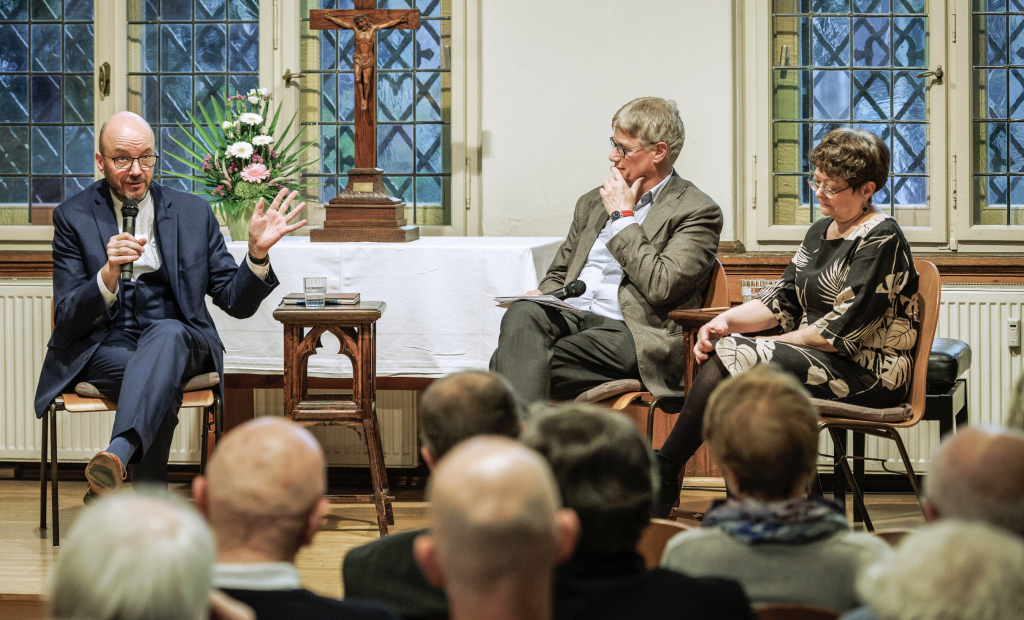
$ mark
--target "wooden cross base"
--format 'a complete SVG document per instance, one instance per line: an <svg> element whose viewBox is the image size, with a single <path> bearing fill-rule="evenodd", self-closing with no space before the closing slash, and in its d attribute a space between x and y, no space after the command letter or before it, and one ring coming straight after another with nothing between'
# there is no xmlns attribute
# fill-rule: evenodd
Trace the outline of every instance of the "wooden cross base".
<svg viewBox="0 0 1024 620"><path fill-rule="evenodd" d="M342 193L325 205L326 217L323 227L310 230L310 241L318 242L409 242L419 238L419 227L406 224L405 204L401 199L391 196L383 185L382 176L383 170L379 168L354 168L348 171L348 185Z"/></svg>

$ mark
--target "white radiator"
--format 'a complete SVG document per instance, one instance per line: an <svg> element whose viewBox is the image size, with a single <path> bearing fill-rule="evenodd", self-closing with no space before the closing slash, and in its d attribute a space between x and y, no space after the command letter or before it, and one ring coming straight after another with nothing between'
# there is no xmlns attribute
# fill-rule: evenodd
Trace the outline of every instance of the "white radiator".
<svg viewBox="0 0 1024 620"><path fill-rule="evenodd" d="M1024 370L1020 347L1009 348L1007 338L1008 319L1024 317L1024 285L996 284L949 284L942 287L940 309L936 336L963 340L972 347L972 366L966 374L968 395L969 425L1003 424L1009 406L1012 388ZM922 422L916 427L900 431L916 473L926 473L933 453L939 443L939 422ZM902 472L903 468L899 453L892 441L868 436L865 442L865 456L886 460L886 462L868 461L864 469L870 473ZM832 442L823 435L818 449L825 454L832 454ZM821 458L818 465L832 467L832 458Z"/></svg>
<svg viewBox="0 0 1024 620"><path fill-rule="evenodd" d="M0 278L0 415L0 461L30 461L39 459L42 437L40 421L35 418L33 407L35 390L51 330L52 280L39 278ZM410 468L418 463L416 445L416 392L394 391L377 391L377 407L386 465ZM85 462L109 444L114 412L75 414L63 412L58 417L58 455L61 460ZM355 432L345 428L322 428L312 429L323 443L330 465L367 466L365 449ZM172 447L170 463L198 463L200 457L199 410L182 408ZM256 390L256 415L282 414L283 406L283 390Z"/></svg>

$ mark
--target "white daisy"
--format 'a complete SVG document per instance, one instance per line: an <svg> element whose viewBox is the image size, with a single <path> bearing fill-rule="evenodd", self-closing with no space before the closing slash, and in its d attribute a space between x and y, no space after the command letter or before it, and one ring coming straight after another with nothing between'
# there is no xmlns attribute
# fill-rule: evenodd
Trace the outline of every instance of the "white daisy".
<svg viewBox="0 0 1024 620"><path fill-rule="evenodd" d="M239 141L229 146L227 150L228 155L240 159L247 159L251 157L253 150L252 144L243 141Z"/></svg>
<svg viewBox="0 0 1024 620"><path fill-rule="evenodd" d="M249 125L258 125L263 123L263 119L261 115L254 113L244 113L239 116L239 121L244 124Z"/></svg>
<svg viewBox="0 0 1024 620"><path fill-rule="evenodd" d="M253 144L257 146L262 146L270 144L275 141L272 136L264 135L259 135L253 138Z"/></svg>

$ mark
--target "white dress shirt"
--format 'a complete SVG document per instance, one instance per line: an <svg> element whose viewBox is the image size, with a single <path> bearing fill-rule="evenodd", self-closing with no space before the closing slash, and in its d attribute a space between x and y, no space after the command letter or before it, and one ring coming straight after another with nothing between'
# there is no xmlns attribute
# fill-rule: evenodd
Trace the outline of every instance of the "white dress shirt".
<svg viewBox="0 0 1024 620"><path fill-rule="evenodd" d="M214 564L213 579L213 587L219 589L262 590L262 591L293 590L302 589L301 578L293 564L286 562L269 562L265 563L233 564L218 563Z"/></svg>
<svg viewBox="0 0 1024 620"><path fill-rule="evenodd" d="M623 274L622 267L607 248L607 243L617 234L629 225L642 223L649 212L651 206L659 196L674 172L674 169L670 174L651 190L640 196L634 210L634 216L622 217L615 221L608 220L593 245L586 262L578 278L586 284L586 292L580 297L567 299L566 302L583 311L587 311L619 321L623 320L618 299L618 290Z"/></svg>
<svg viewBox="0 0 1024 620"><path fill-rule="evenodd" d="M136 218L135 235L136 239L147 239L147 244L143 247L144 251L138 260L133 263L132 281L136 281L141 275L158 270L162 264L156 238L155 219L155 211L151 192L149 191L139 204L139 211ZM113 292L109 291L102 282L102 269L97 275L97 282L107 308L111 308L117 299L120 279L115 280L115 288ZM264 281L269 270L269 261L263 265L254 265L247 255L246 259L252 273ZM123 217L121 213L122 203L118 198L111 193L118 232L123 232Z"/></svg>

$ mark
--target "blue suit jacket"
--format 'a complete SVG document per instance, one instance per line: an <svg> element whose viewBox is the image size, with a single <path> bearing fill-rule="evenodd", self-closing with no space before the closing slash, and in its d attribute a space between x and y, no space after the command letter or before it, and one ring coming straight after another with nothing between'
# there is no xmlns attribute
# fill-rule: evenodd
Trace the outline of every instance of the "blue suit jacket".
<svg viewBox="0 0 1024 620"><path fill-rule="evenodd" d="M36 417L41 417L52 400L69 386L110 332L119 313L123 287L119 291L118 301L108 310L97 284L97 274L106 262L106 244L118 231L109 187L105 181L99 181L57 206L53 214L54 233L53 242L54 332L49 342L35 397ZM254 314L262 301L279 283L271 267L265 281L254 275L245 261L240 268L227 250L217 221L208 203L198 197L152 183L151 191L154 202L156 237L162 263L166 267L177 308L186 323L200 332L207 340L216 371L223 376L223 346L205 302L205 295L210 295L217 306L234 318L247 318Z"/></svg>

